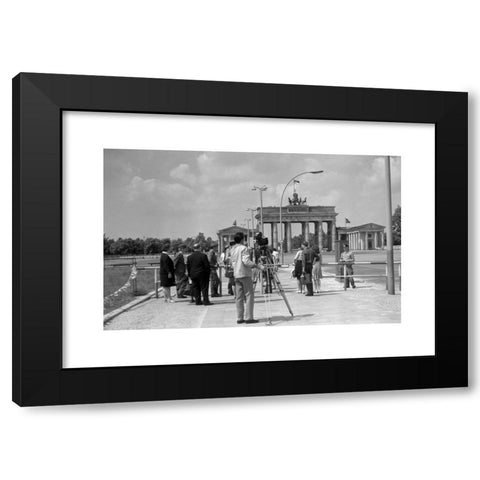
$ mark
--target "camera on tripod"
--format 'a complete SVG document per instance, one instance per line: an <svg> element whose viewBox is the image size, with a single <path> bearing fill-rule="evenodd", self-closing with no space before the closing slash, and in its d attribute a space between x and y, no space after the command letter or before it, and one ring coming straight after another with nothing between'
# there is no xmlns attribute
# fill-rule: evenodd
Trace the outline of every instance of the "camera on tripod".
<svg viewBox="0 0 480 480"><path fill-rule="evenodd" d="M268 238L263 236L262 232L258 232L255 236L255 242L257 247L266 247L268 244Z"/></svg>
<svg viewBox="0 0 480 480"><path fill-rule="evenodd" d="M268 256L269 251L268 244L268 238L263 236L262 232L258 232L255 236L255 245L254 243L255 255L257 261L259 257L264 257Z"/></svg>

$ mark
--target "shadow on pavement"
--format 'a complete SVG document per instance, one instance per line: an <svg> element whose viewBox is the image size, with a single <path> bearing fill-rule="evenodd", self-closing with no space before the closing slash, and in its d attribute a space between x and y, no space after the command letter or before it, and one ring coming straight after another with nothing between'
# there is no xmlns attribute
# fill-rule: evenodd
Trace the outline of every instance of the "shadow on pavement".
<svg viewBox="0 0 480 480"><path fill-rule="evenodd" d="M292 317L290 316L277 316L271 317L271 319L270 320L266 319L261 319L260 321L264 323L268 326L273 326L278 325L282 323L295 321L297 319L303 318L310 317L314 315L312 312L308 314L296 315Z"/></svg>
<svg viewBox="0 0 480 480"><path fill-rule="evenodd" d="M333 295L337 295L343 293L344 293L343 288L342 290L324 291L323 291L318 292L320 293L314 294L314 296L318 296Z"/></svg>

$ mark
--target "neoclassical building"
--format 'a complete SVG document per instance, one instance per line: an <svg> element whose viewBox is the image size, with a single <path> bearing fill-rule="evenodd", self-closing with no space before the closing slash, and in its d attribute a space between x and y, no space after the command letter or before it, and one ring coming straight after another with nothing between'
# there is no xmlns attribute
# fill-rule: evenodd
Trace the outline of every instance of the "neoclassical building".
<svg viewBox="0 0 480 480"><path fill-rule="evenodd" d="M325 248L329 251L335 249L336 229L336 218L337 214L334 206L310 206L305 203L300 204L292 204L282 207L282 212L281 219L283 226L283 235L286 240L286 252L292 251L292 224L298 223L301 224L301 230L304 238L309 238L309 233L314 233L314 243L321 248ZM280 224L280 207L263 207L263 214L264 235L270 238L270 244L276 247L281 243ZM323 245L322 231L323 227L328 237L327 244ZM255 218L260 221L260 208Z"/></svg>
<svg viewBox="0 0 480 480"><path fill-rule="evenodd" d="M217 233L218 238L219 252L222 252L225 247L228 247L234 236L238 232L242 232L245 236L249 236L249 230L240 226L233 225L220 230Z"/></svg>
<svg viewBox="0 0 480 480"><path fill-rule="evenodd" d="M366 250L383 249L385 245L384 238L385 227L379 224L371 223L345 228L336 226L336 220L337 214L334 206L310 206L306 204L306 200L298 200L298 196L288 205L282 207L281 218L283 226L283 234L285 241L285 251L290 252L292 248L292 224L300 223L303 238L310 238L310 233L314 233L314 244L321 249L335 251L337 239L341 243L347 243L351 250ZM264 236L269 237L269 244L273 247L279 247L281 242L280 223L280 207L263 207L263 226ZM260 230L261 211L259 206L255 218L258 222L253 231L240 226L233 225L217 231L220 253L230 243L237 232L242 232L246 237L254 235ZM326 232L326 241L324 245L322 232ZM339 252L343 250L341 245Z"/></svg>
<svg viewBox="0 0 480 480"><path fill-rule="evenodd" d="M337 228L339 240L348 244L351 250L365 250L384 249L384 237L385 227L374 223L368 223L361 225L347 228L341 227Z"/></svg>

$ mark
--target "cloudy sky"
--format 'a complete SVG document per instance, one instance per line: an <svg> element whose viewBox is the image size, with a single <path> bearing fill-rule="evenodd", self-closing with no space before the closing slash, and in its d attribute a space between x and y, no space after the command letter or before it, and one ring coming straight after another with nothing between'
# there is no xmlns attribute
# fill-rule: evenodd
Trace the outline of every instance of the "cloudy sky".
<svg viewBox="0 0 480 480"><path fill-rule="evenodd" d="M351 226L372 222L386 225L384 158L369 156L267 153L176 151L104 150L104 233L111 238L132 237L186 238L201 232L215 239L217 230L231 225L235 219L240 226L252 215L246 209L260 206L259 191L251 191L254 185L269 187L263 194L263 206L278 206L285 183L293 176L303 171L324 170L323 174L302 176L296 190L301 197L307 197L309 205L336 206L338 226L344 226L345 216L351 221ZM401 203L400 170L401 159L394 157L391 163L393 207ZM292 195L293 189L291 184L284 195L284 205L288 203L287 197ZM293 228L293 235L300 233L300 225Z"/></svg>

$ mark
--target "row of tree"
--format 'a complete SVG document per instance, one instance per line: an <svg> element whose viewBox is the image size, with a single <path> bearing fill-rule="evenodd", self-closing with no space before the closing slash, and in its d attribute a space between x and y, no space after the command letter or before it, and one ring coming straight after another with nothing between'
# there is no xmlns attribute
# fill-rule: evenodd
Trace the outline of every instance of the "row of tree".
<svg viewBox="0 0 480 480"><path fill-rule="evenodd" d="M392 217L392 227L393 241L393 245L401 245L401 207L402 206L398 205L397 206Z"/></svg>
<svg viewBox="0 0 480 480"><path fill-rule="evenodd" d="M152 255L161 253L167 243L174 249L182 245L186 246L187 251L192 251L194 243L200 243L204 249L209 249L212 245L216 247L218 242L210 237L206 238L201 231L195 237L179 238L175 239L165 238L161 239L149 237L150 238L119 238L115 240L104 235L104 255ZM394 245L401 245L401 208L398 204L392 216L392 221L393 241ZM302 235L297 235L292 238L292 247L295 249L299 248L304 239ZM327 245L328 238L326 233L322 231L323 241L323 245ZM314 242L314 236L311 232L309 241Z"/></svg>
<svg viewBox="0 0 480 480"><path fill-rule="evenodd" d="M206 237L200 231L196 237L188 237L185 239L179 238L175 239L165 238L162 239L150 237L146 238L121 238L114 239L104 235L104 255L153 255L161 253L164 249L166 244L170 244L170 247L174 249L183 244L188 251L193 251L193 244L200 243L204 249L209 249L212 245L216 246L217 242L210 237Z"/></svg>

